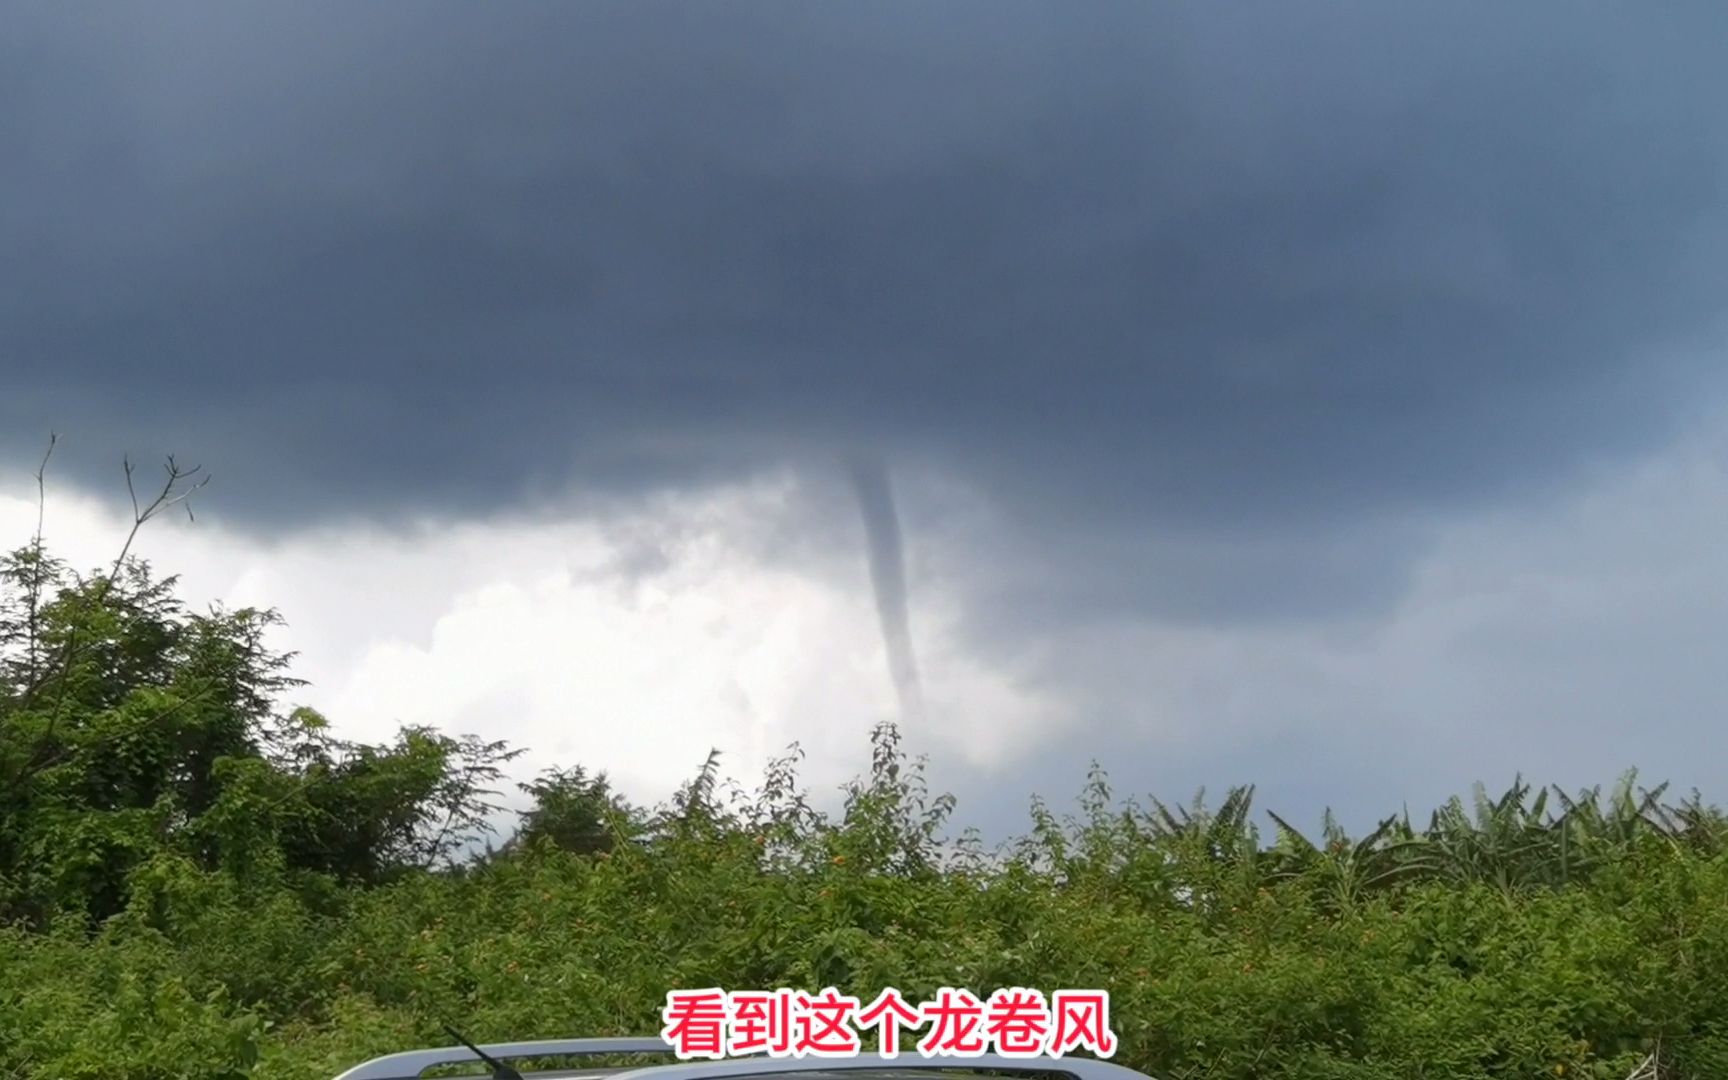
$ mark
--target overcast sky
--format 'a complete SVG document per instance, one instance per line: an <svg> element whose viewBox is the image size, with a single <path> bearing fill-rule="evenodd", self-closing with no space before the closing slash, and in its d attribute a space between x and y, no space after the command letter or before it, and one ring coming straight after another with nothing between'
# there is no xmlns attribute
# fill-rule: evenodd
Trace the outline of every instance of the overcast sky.
<svg viewBox="0 0 1728 1080"><path fill-rule="evenodd" d="M608 769L641 798L663 798L717 744L743 779L786 742L801 740L819 789L865 766L870 724L900 716L969 821L1016 827L1033 791L1066 802L1097 757L1124 790L1175 798L1254 781L1269 804L1312 821L1328 803L1356 821L1523 772L1573 788L1633 767L1728 800L1720 645L1728 639L1728 396L1723 361L1728 7L1719 4L1053 3L159 3L136 7L7 0L0 63L0 526L21 543L35 518L29 475L50 431L60 432L49 539L95 561L122 530L118 459L174 453L213 472L197 525L163 523L144 550L198 597L280 607L315 703L345 732L377 738L410 721L510 737L551 762Z"/></svg>

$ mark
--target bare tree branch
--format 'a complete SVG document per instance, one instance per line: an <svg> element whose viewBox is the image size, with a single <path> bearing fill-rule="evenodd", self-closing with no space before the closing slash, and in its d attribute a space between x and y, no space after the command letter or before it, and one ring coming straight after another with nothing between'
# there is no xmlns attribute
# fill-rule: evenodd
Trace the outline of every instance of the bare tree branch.
<svg viewBox="0 0 1728 1080"><path fill-rule="evenodd" d="M56 446L58 438L57 433L51 432L48 446L35 474L38 490L38 514L34 542L38 545L42 542L45 516L45 472Z"/></svg>
<svg viewBox="0 0 1728 1080"><path fill-rule="evenodd" d="M177 464L173 456L169 455L164 466L168 478L154 500L141 509L133 480L133 466L129 459L122 459L127 488L133 510L133 524L109 574L107 587L111 587L130 552L137 536L144 524L163 510L177 504L186 503L190 515L189 497L209 483L211 478L207 473L189 488L176 493L176 487L203 471L200 465L184 470Z"/></svg>
<svg viewBox="0 0 1728 1080"><path fill-rule="evenodd" d="M123 468L128 494L133 510L133 521L124 542L109 571L92 592L86 592L82 598L84 605L104 603L118 580L142 527L164 509L186 502L190 496L207 485L211 478L206 474L186 488L184 483L202 472L202 467L182 468L170 454L165 464L166 480L150 503L141 506L133 479L134 467L129 457L123 458ZM93 647L93 643L79 641L79 622L73 621L55 664L35 673L19 698L20 705L28 705L40 691L57 677L59 686L53 710L39 743L52 760L53 752L51 744L64 713L70 673L74 663ZM40 763L33 754L13 783L21 783L40 772Z"/></svg>
<svg viewBox="0 0 1728 1080"><path fill-rule="evenodd" d="M40 603L46 572L44 561L45 489L45 473L57 443L57 434L51 432L48 446L35 474L38 491L38 516L31 544L31 570L26 599L27 609L26 683L33 683L38 673Z"/></svg>

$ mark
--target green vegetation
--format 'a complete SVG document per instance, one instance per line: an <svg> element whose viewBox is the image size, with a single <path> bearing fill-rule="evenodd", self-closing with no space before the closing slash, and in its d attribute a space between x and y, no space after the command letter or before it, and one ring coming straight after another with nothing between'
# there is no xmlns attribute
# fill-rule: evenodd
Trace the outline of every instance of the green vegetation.
<svg viewBox="0 0 1728 1080"><path fill-rule="evenodd" d="M585 770L549 773L529 789L535 806L516 835L473 856L511 749L412 729L382 747L339 741L316 713L286 708L289 659L265 648L270 611L190 612L134 558L81 577L51 558L38 537L0 564L0 1078L242 1077L325 1078L372 1054L447 1042L438 1024L449 1019L476 1040L654 1032L665 991L681 986L838 988L870 997L889 984L921 997L941 985L1109 988L1125 1063L1171 1080L1210 1078L1625 1077L1655 1053L1664 1077L1728 1076L1728 821L1695 798L1672 805L1628 780L1607 796L1529 790L1447 806L1420 826L1395 818L1364 839L1328 826L1313 840L1272 816L1261 834L1244 789L1213 810L1118 802L1098 774L1068 818L1034 805L1028 836L1001 852L946 835L951 801L930 795L888 727L878 732L871 765L833 817L811 811L791 753L749 794L722 786L714 760L665 808L634 808Z"/></svg>

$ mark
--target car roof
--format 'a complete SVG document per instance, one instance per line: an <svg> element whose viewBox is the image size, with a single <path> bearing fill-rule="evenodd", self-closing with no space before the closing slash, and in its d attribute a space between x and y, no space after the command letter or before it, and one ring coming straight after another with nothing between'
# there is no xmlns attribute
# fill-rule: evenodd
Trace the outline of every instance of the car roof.
<svg viewBox="0 0 1728 1080"><path fill-rule="evenodd" d="M788 1059L763 1056L636 1066L566 1067L524 1073L525 1080L565 1080L631 1077L635 1080L722 1080L788 1072L812 1080L931 1080L931 1072L1064 1075L1077 1080L1151 1080L1145 1075L1112 1063L1088 1058L1008 1058L992 1054L979 1057L929 1059L911 1055L888 1057L870 1051L857 1057L837 1059ZM478 1048L488 1057L503 1061L584 1056L671 1055L671 1046L657 1038L547 1040L483 1045ZM482 1059L466 1046L453 1046L396 1053L365 1062L341 1074L336 1080L420 1080L428 1070L452 1065L482 1065Z"/></svg>
<svg viewBox="0 0 1728 1080"><path fill-rule="evenodd" d="M981 1070L962 1061L938 1063L929 1069L912 1069L887 1065L874 1069L839 1070L825 1068L818 1063L796 1071L795 1075L801 1080L892 1080L931 1080L930 1073L935 1070L998 1072L1003 1070ZM530 1080L605 1080L623 1073L653 1071L674 1067L669 1065L647 1065L639 1067L579 1068L524 1072L524 1076ZM1022 1070L1031 1073L1046 1073L1053 1070L1038 1067L1036 1063L1028 1063Z"/></svg>

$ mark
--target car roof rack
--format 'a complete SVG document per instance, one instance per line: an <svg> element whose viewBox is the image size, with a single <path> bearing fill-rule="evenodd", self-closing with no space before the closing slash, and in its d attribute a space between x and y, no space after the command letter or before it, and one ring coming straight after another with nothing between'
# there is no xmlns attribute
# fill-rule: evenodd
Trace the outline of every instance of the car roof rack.
<svg viewBox="0 0 1728 1080"><path fill-rule="evenodd" d="M500 1060L583 1055L644 1054L671 1054L673 1049L663 1039L650 1037L631 1038L586 1038L525 1041L479 1045L486 1055ZM454 1064L481 1063L481 1059L466 1046L448 1046L395 1053L367 1061L340 1074L337 1080L418 1080L427 1070L438 1066Z"/></svg>
<svg viewBox="0 0 1728 1080"><path fill-rule="evenodd" d="M1104 1060L1090 1058L1014 1057L992 1054L963 1057L926 1058L914 1052L887 1057L875 1051L848 1058L738 1058L716 1061L687 1062L636 1069L616 1074L611 1080L723 1080L775 1073L805 1073L828 1074L854 1070L873 1070L879 1072L985 1071L995 1073L1019 1073L1043 1076L1064 1075L1077 1080L1153 1080L1145 1074Z"/></svg>
<svg viewBox="0 0 1728 1080"><path fill-rule="evenodd" d="M850 1058L786 1058L750 1057L597 1070L608 1074L608 1080L724 1080L778 1073L806 1073L825 1074L864 1069L892 1072L980 1071L1070 1076L1075 1080L1152 1080L1143 1073L1107 1061L1089 1058L1029 1058L995 1055L925 1058L913 1051L888 1057L874 1051ZM479 1045L486 1056L500 1060L584 1055L671 1054L673 1048L661 1038L560 1039ZM396 1053L369 1060L342 1073L336 1080L419 1080L428 1068L456 1064L482 1064L482 1059L466 1046L453 1046ZM526 1074L530 1080L537 1076L586 1074L585 1069Z"/></svg>

